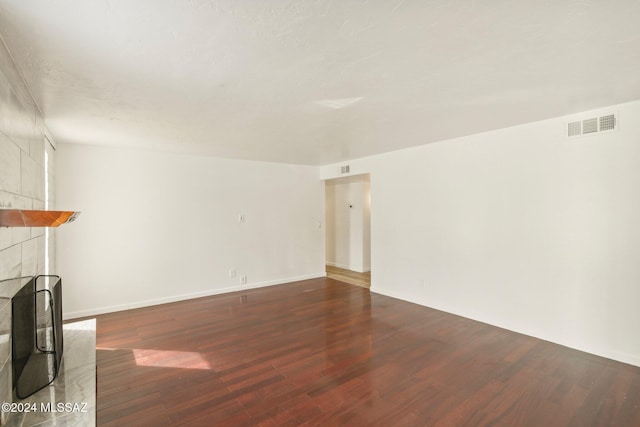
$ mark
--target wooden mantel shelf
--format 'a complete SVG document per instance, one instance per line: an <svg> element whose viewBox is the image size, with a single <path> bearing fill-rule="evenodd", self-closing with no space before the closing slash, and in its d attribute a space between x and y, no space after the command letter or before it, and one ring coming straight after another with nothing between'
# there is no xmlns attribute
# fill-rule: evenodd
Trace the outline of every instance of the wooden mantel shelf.
<svg viewBox="0 0 640 427"><path fill-rule="evenodd" d="M57 227L63 224L74 221L81 212L65 211L28 210L12 209L0 209L0 227Z"/></svg>

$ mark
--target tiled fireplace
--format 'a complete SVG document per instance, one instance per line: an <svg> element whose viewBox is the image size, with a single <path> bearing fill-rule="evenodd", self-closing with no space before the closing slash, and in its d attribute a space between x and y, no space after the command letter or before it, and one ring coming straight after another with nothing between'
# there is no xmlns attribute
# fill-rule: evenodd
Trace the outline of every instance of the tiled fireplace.
<svg viewBox="0 0 640 427"><path fill-rule="evenodd" d="M55 207L55 143L46 126L38 108L2 40L0 40L0 209L48 211ZM64 325L64 352L58 377L53 384L20 402L40 405L37 412L20 412L0 411L0 425L19 426L36 425L47 421L51 425L67 425L90 426L95 422L95 320ZM19 227L0 226L0 280L51 273L56 271L55 240L54 229L26 224ZM14 399L12 386L11 339L11 299L13 291L6 288L0 291L0 403L17 404L19 400ZM87 406L69 409L83 409L89 412L54 412L52 404L85 402Z"/></svg>

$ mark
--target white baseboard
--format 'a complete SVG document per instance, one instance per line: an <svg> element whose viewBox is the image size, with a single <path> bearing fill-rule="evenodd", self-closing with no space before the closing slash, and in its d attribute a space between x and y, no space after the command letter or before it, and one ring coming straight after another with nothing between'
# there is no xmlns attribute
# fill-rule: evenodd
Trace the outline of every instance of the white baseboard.
<svg viewBox="0 0 640 427"><path fill-rule="evenodd" d="M63 313L64 320L79 318L120 311L157 305L174 302L197 298L245 290L271 286L311 279L326 277L326 272L299 276L242 285L229 287L212 289L204 291L146 300L111 306L99 307L90 309Z"/></svg>

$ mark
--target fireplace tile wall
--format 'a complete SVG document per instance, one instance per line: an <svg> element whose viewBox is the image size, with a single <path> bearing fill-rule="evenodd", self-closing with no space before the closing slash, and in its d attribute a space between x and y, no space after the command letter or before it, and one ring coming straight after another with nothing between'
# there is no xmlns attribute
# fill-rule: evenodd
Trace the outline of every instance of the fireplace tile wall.
<svg viewBox="0 0 640 427"><path fill-rule="evenodd" d="M3 44L0 42L0 208L44 209L48 203L49 208L54 207L54 190L55 151L45 138L48 132L36 106ZM44 228L0 228L0 279L44 273L44 269L47 241ZM54 265L54 231L50 230L48 242L49 265Z"/></svg>
<svg viewBox="0 0 640 427"><path fill-rule="evenodd" d="M38 109L3 43L0 38L0 208L44 209L47 204L49 208L55 207L54 191L55 151L45 138L51 140ZM55 273L55 229L50 229L48 239L43 228L0 228L0 280L27 275L44 274L47 263L50 272ZM11 319L11 305L8 299L0 297L0 402L11 402L11 363L8 348ZM0 426L6 422L5 415L0 415Z"/></svg>

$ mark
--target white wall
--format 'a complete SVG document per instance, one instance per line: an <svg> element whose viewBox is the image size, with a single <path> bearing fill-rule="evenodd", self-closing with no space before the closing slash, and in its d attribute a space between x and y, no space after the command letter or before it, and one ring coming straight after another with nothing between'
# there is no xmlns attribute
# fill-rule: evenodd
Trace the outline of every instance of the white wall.
<svg viewBox="0 0 640 427"><path fill-rule="evenodd" d="M372 190L372 290L611 358L640 365L640 284L640 101L575 116L585 118L599 112L618 111L620 124L619 131L574 139L563 138L563 127L568 118L559 118L437 143L348 162L354 174L370 172ZM323 167L322 178L338 177L341 164Z"/></svg>
<svg viewBox="0 0 640 427"><path fill-rule="evenodd" d="M363 255L362 266L362 272L371 271L371 244L370 235L371 231L370 226L371 215L370 206L370 184L369 177L367 174L367 180L362 182L362 190L360 193L360 202L362 206L362 251Z"/></svg>
<svg viewBox="0 0 640 427"><path fill-rule="evenodd" d="M326 184L325 202L326 210L326 264L359 272L370 271L369 202L369 186L368 175L348 179L342 179L328 180Z"/></svg>
<svg viewBox="0 0 640 427"><path fill-rule="evenodd" d="M59 144L57 187L59 204L83 211L79 219L58 237L58 267L64 279L64 309L67 318L313 277L324 276L324 230L318 225L324 222L324 183L319 180L319 168L255 162L64 144ZM236 278L229 277L229 269L236 269ZM242 275L247 275L247 285L240 284ZM238 219L242 213L247 221L241 225Z"/></svg>
<svg viewBox="0 0 640 427"><path fill-rule="evenodd" d="M336 230L341 227L335 223L344 221L341 215L338 219L336 209L336 202L335 185L326 185L325 190L325 246L326 252L325 256L326 262L329 265L337 266L336 264L337 254L341 249L337 247L337 241L343 234L338 235Z"/></svg>

